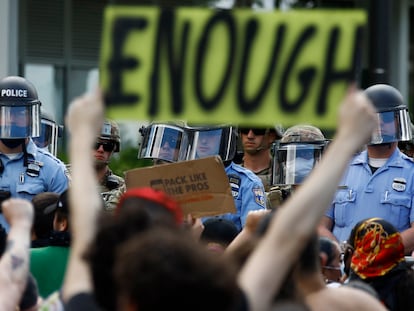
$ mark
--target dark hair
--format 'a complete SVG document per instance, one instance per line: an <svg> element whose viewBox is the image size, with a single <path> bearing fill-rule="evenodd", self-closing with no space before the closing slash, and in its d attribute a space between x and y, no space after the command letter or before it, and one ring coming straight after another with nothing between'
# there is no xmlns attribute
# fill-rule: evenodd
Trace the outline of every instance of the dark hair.
<svg viewBox="0 0 414 311"><path fill-rule="evenodd" d="M316 232L314 232L306 244L300 255L298 260L299 264L299 271L306 274L315 272L320 268L319 247L319 237Z"/></svg>
<svg viewBox="0 0 414 311"><path fill-rule="evenodd" d="M134 197L130 197L122 201L122 206L117 214L102 212L98 219L99 226L94 241L85 256L86 260L90 262L95 297L98 304L103 310L116 310L117 304L115 294L116 291L113 276L113 269L115 262L115 258L118 246L131 237L135 235L140 234L153 226L162 226L174 228L178 230L175 215L163 206L159 204L145 199Z"/></svg>
<svg viewBox="0 0 414 311"><path fill-rule="evenodd" d="M49 213L45 213L45 210L53 204L57 203L59 198L59 194L52 192L43 192L38 194L33 197L32 202L34 208L34 212L33 231L35 234L37 239L47 239L53 229L53 225L54 213L53 211Z"/></svg>
<svg viewBox="0 0 414 311"><path fill-rule="evenodd" d="M132 238L120 246L115 265L115 281L118 287L118 294L135 303L141 311L159 311L168 309L187 310L233 310L238 300L240 293L237 286L235 269L230 264L226 264L224 257L214 256L190 236L189 232L179 231L158 227L150 229L146 232Z"/></svg>
<svg viewBox="0 0 414 311"><path fill-rule="evenodd" d="M379 296L375 289L372 286L365 282L361 280L351 280L343 284L346 286L358 289L366 292L375 298L379 300Z"/></svg>
<svg viewBox="0 0 414 311"><path fill-rule="evenodd" d="M234 223L226 219L213 217L208 219L203 223L204 227L200 237L201 241L211 241L219 243L226 245L230 244L233 240L238 234L239 232L237 228Z"/></svg>
<svg viewBox="0 0 414 311"><path fill-rule="evenodd" d="M395 290L395 305L393 311L401 311L410 310L412 307L412 299L414 296L414 270L410 269L407 269L402 276L400 280L397 284Z"/></svg>
<svg viewBox="0 0 414 311"><path fill-rule="evenodd" d="M7 233L3 225L1 223L0 225L0 257L2 256L5 250L7 242Z"/></svg>
<svg viewBox="0 0 414 311"><path fill-rule="evenodd" d="M326 266L330 266L332 262L335 258L335 244L333 240L329 238L321 236L320 238L319 236L319 250L327 255L327 259Z"/></svg>

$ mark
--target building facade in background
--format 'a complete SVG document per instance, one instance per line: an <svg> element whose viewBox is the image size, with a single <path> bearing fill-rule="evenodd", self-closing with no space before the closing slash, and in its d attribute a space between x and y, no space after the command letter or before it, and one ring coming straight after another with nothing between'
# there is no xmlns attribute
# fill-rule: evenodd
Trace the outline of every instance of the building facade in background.
<svg viewBox="0 0 414 311"><path fill-rule="evenodd" d="M44 108L62 125L67 106L73 98L98 85L98 69L102 22L104 9L107 4L159 4L164 1L104 0L0 0L0 37L2 44L0 51L0 77L11 75L23 75L35 84ZM390 32L388 61L389 67L389 83L397 87L408 101L410 113L414 108L414 86L414 72L412 63L414 59L414 34L409 32L414 26L410 24L414 19L414 0L386 1L368 1L321 0L317 1L306 1L307 4L313 3L315 7L319 6L340 8L341 6L361 8L369 2L377 6L381 3L390 2L389 21ZM241 6L255 2L254 8L269 9L272 5L272 0L250 1L235 1L224 1L226 5ZM135 144L134 136L137 132L138 124L123 126L121 122L121 131L127 136L122 143ZM221 1L194 0L176 1L170 0L165 3L185 5L212 5L215 1L219 5ZM287 9L287 3L294 3L295 1L274 0L273 7ZM362 68L367 69L372 58L368 52L364 52ZM366 45L371 44L372 36L368 33Z"/></svg>

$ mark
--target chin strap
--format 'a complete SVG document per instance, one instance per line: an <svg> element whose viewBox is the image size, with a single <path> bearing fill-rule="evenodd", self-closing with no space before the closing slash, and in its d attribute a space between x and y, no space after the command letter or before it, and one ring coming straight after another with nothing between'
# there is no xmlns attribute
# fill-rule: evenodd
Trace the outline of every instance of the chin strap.
<svg viewBox="0 0 414 311"><path fill-rule="evenodd" d="M266 131L262 138L262 140L261 144L257 149L256 147L256 152L257 152L270 148L265 146L266 141L269 135L269 129L266 129Z"/></svg>

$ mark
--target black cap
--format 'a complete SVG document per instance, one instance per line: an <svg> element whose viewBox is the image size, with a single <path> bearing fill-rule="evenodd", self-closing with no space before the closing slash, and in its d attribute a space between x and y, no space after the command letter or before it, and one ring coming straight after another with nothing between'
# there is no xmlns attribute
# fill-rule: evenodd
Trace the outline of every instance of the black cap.
<svg viewBox="0 0 414 311"><path fill-rule="evenodd" d="M201 240L213 241L216 242L223 243L228 245L238 234L239 232L237 228L234 223L226 219L216 217L212 217L203 222L204 229L201 235Z"/></svg>
<svg viewBox="0 0 414 311"><path fill-rule="evenodd" d="M58 201L55 203L50 205L44 209L44 214L46 215L51 213L54 212L59 209L62 213L69 214L68 190L65 190L64 192L60 194Z"/></svg>

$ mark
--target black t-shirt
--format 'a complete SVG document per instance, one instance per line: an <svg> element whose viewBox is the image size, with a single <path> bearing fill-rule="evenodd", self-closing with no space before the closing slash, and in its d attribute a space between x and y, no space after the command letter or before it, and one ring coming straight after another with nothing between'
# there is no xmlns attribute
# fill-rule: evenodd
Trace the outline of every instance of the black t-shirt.
<svg viewBox="0 0 414 311"><path fill-rule="evenodd" d="M67 311L84 311L82 310L89 311L97 311L101 310L97 305L92 293L81 293L72 297L65 305L64 310Z"/></svg>
<svg viewBox="0 0 414 311"><path fill-rule="evenodd" d="M64 309L66 311L99 311L101 310L97 305L92 293L81 293L74 296L65 304ZM235 309L235 311L248 311L248 303L247 298L243 291L240 291L240 295L238 304Z"/></svg>

